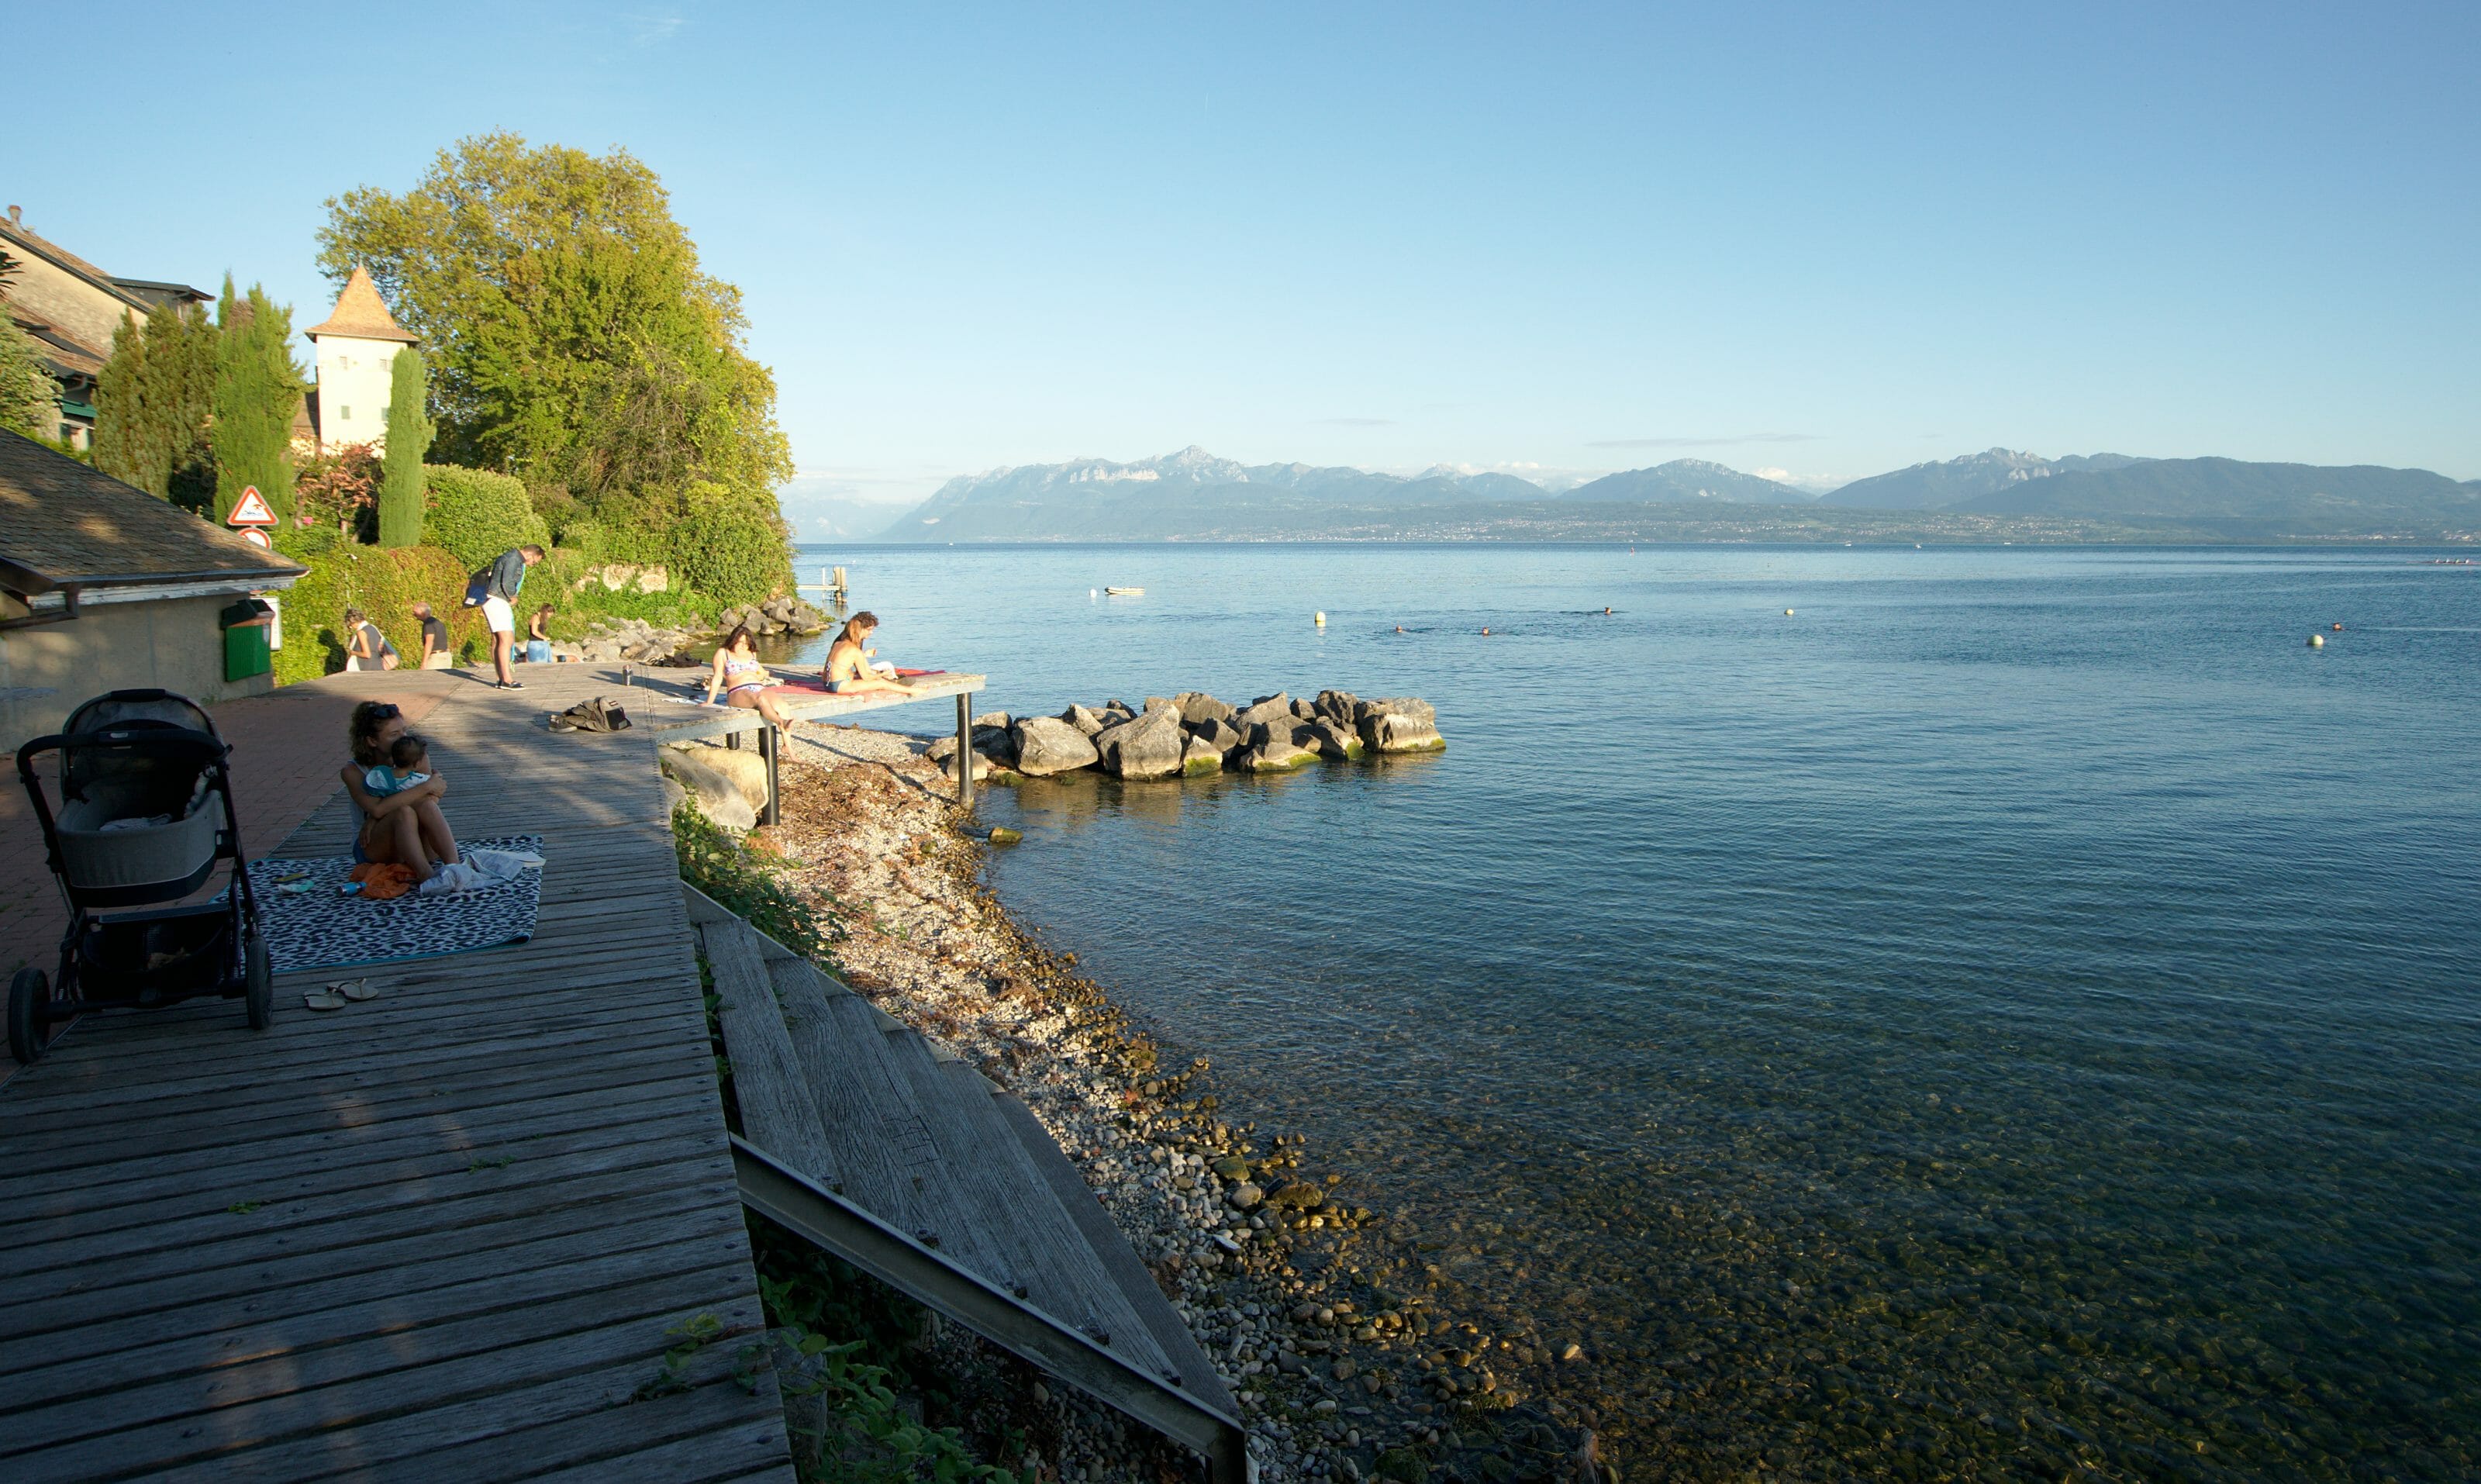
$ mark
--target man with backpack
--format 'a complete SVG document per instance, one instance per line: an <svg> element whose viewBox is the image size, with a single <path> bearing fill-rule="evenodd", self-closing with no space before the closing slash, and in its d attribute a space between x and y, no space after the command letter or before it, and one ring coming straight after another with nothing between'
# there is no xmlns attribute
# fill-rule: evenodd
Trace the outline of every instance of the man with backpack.
<svg viewBox="0 0 2481 1484"><path fill-rule="evenodd" d="M475 574L468 586L467 606L480 606L491 636L498 689L507 690L524 689L513 678L511 664L515 627L512 604L521 589L528 568L544 559L539 545L528 544L505 552L487 568Z"/></svg>

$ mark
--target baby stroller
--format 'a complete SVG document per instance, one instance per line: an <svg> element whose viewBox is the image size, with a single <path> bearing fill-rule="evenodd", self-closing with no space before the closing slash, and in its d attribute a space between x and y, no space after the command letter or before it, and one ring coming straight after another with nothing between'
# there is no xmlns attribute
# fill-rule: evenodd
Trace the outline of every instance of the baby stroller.
<svg viewBox="0 0 2481 1484"><path fill-rule="evenodd" d="M199 705L163 690L125 690L91 699L72 713L60 733L32 740L17 751L17 766L41 827L49 864L71 914L54 982L33 966L18 971L11 984L7 1013L11 1052L21 1064L40 1056L53 1025L102 1007L162 1007L206 994L244 999L250 1028L265 1029L272 1016L272 974L231 797L227 747ZM212 902L102 916L96 911L176 901L201 889L221 860L232 861L232 887ZM38 768L49 753L57 753L58 810L47 799Z"/></svg>

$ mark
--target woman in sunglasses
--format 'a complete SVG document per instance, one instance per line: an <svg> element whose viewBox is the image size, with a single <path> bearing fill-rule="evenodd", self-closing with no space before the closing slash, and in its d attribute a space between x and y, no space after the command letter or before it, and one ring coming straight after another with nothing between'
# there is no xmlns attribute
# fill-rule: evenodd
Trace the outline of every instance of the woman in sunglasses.
<svg viewBox="0 0 2481 1484"><path fill-rule="evenodd" d="M416 887L432 875L437 866L458 862L457 841L437 802L447 790L444 776L435 770L422 782L384 795L371 794L365 779L372 768L388 763L391 746L408 728L396 704L365 701L355 707L349 721L349 743L353 761L340 769L342 780L362 816L353 845L354 861L402 864L411 871Z"/></svg>

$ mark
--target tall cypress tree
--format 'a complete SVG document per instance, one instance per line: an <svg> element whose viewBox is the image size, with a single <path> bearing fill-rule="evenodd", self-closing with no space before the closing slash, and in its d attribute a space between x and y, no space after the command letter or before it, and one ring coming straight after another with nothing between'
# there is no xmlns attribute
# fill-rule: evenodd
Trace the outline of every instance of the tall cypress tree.
<svg viewBox="0 0 2481 1484"><path fill-rule="evenodd" d="M208 436L219 358L220 333L196 305L160 304L142 325L125 318L98 381L95 466L132 484L190 508L205 509L213 504L214 463Z"/></svg>
<svg viewBox="0 0 2481 1484"><path fill-rule="evenodd" d="M163 456L148 397L147 336L133 316L125 314L114 336L112 351L98 377L93 452L94 467L117 479L159 496L165 496L170 460Z"/></svg>
<svg viewBox="0 0 2481 1484"><path fill-rule="evenodd" d="M303 372L290 355L290 308L275 304L257 284L237 299L228 274L220 303L222 353L213 399L212 444L220 503L228 506L247 487L255 487L276 515L279 526L290 526L295 508L290 443L292 423L303 394Z"/></svg>
<svg viewBox="0 0 2481 1484"><path fill-rule="evenodd" d="M415 348L406 345L393 357L384 443L384 473L379 500L379 543L384 547L415 546L421 540L424 510L424 462L433 429L426 413L427 379L422 356Z"/></svg>

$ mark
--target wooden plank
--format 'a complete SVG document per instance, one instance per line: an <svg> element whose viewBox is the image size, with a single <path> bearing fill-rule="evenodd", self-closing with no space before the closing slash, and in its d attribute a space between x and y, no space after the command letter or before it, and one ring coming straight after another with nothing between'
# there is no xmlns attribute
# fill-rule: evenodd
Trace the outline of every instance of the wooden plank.
<svg viewBox="0 0 2481 1484"><path fill-rule="evenodd" d="M824 1135L824 1122L796 1054L752 929L736 919L706 924L699 929L712 974L718 1019L732 1070L734 1093L745 1137L824 1185L836 1183L835 1161Z"/></svg>
<svg viewBox="0 0 2481 1484"><path fill-rule="evenodd" d="M960 1061L950 1068L951 1075L979 1083L1080 1229L1108 1274L1117 1284L1177 1372L1185 1390L1229 1414L1238 1411L1209 1357L1202 1351L1188 1326L1172 1308L1140 1259L1103 1208L1095 1193L1026 1105Z"/></svg>
<svg viewBox="0 0 2481 1484"><path fill-rule="evenodd" d="M877 1028L864 1014L858 1032L838 1012L839 1006L867 1004L797 959L778 959L768 966L802 1072L823 1116L830 1152L841 1178L839 1190L893 1226L918 1237L941 1236L929 1230L914 1185L921 1168L936 1160L935 1147L897 1099Z"/></svg>
<svg viewBox="0 0 2481 1484"><path fill-rule="evenodd" d="M654 1096L616 1110L601 1098L586 1104L566 1099L535 1119L488 1133L438 1134L391 1140L382 1148L338 1151L326 1140L301 1140L281 1159L236 1165L197 1165L92 1191L81 1187L76 1206L56 1197L0 1227L1 1249L40 1220L45 1236L86 1237L131 1227L152 1226L168 1213L227 1209L246 1200L265 1204L341 1196L409 1181L457 1161L522 1157L535 1159L642 1141L648 1129L695 1117L709 1089L692 1082L685 1091L659 1087ZM235 1189L249 1191L249 1196L214 1203Z"/></svg>
<svg viewBox="0 0 2481 1484"><path fill-rule="evenodd" d="M235 1307L227 1326L175 1336L133 1335L132 1342L85 1357L0 1373L0 1412L62 1402L360 1339L409 1332L421 1326L498 1313L512 1315L528 1306L638 1282L702 1270L732 1255L731 1234L706 1234L653 1246L605 1251L529 1268L501 1267L453 1282L379 1295L347 1294L329 1306L271 1314L255 1305Z"/></svg>
<svg viewBox="0 0 2481 1484"><path fill-rule="evenodd" d="M431 1232L417 1232L395 1237L378 1237L322 1252L313 1277L304 1278L299 1254L212 1265L163 1263L153 1272L125 1274L118 1283L56 1285L37 1302L21 1303L9 1327L38 1326L9 1337L14 1341L39 1332L44 1349L71 1343L63 1338L136 1316L158 1324L223 1322L222 1300L238 1297L265 1304L269 1295L332 1280L377 1282L439 1256L443 1245ZM454 1249L483 1262L538 1241L557 1241L567 1255L610 1230L628 1231L636 1240L645 1234L700 1230L742 1231L740 1209L716 1205L684 1218L677 1208L713 1191L692 1167L683 1166L602 1202L557 1211L528 1211L520 1217L459 1228Z"/></svg>
<svg viewBox="0 0 2481 1484"><path fill-rule="evenodd" d="M991 1102L984 1085L971 1088L950 1076L926 1037L906 1029L886 1033L919 1107L944 1158L947 1178L928 1187L956 1211L956 1219L989 1235L991 1246L1004 1255L1015 1279L999 1285L1153 1374L1170 1376L1177 1372L1075 1223Z"/></svg>
<svg viewBox="0 0 2481 1484"><path fill-rule="evenodd" d="M459 1335L431 1336L431 1347L450 1350L478 1338L485 1343L426 1364L379 1368L204 1408L185 1388L149 1389L100 1420L117 1431L91 1431L97 1419L83 1408L65 1409L70 1434L17 1429L14 1418L0 1445L36 1437L44 1441L21 1453L0 1454L12 1484L58 1484L102 1476L154 1475L176 1466L217 1459L225 1478L249 1471L244 1451L317 1429L355 1429L370 1420L634 1360L648 1380L671 1340L665 1331L702 1313L717 1315L727 1336L755 1333L763 1324L754 1302L730 1297L731 1274L720 1269L700 1282L673 1280L643 1291L602 1295L573 1304L561 1317L589 1325L509 1341ZM624 1392L598 1414L614 1430L651 1427L667 1398L635 1405ZM316 1371L322 1378L354 1364L384 1366L391 1355L330 1356ZM173 1415L123 1422L118 1416L143 1411L141 1403L188 1408ZM339 1467L352 1465L349 1432L329 1453ZM770 1371L760 1392L768 1408L778 1406Z"/></svg>
<svg viewBox="0 0 2481 1484"><path fill-rule="evenodd" d="M252 1321L271 1321L364 1301L421 1294L474 1280L510 1278L577 1262L579 1247L575 1232L528 1223L524 1238L509 1243L426 1250L405 1261L364 1271L324 1272L318 1279L278 1287L248 1285L247 1310ZM0 1353L0 1372L62 1366L92 1356L117 1353L156 1342L219 1333L228 1317L220 1308L198 1301L206 1295L184 1291L181 1306L154 1307L142 1296L114 1315L91 1311L83 1324L46 1332L39 1344L18 1343ZM744 1224L718 1215L705 1227L666 1221L645 1237L622 1227L602 1235L597 1256L614 1257L695 1238L739 1239Z"/></svg>

